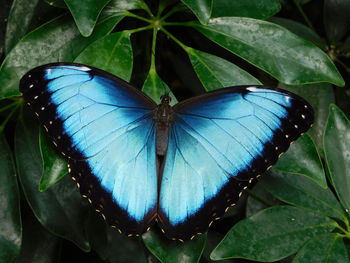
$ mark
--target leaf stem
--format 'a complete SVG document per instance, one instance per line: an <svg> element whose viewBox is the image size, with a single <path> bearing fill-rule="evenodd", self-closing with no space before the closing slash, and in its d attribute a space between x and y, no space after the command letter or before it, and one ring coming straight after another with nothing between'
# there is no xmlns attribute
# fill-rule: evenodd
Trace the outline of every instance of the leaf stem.
<svg viewBox="0 0 350 263"><path fill-rule="evenodd" d="M19 108L20 104L17 103L17 104L6 117L5 119L0 126L0 134L2 133L6 125L11 118L18 108Z"/></svg>
<svg viewBox="0 0 350 263"><path fill-rule="evenodd" d="M348 238L349 240L350 238L350 232L342 227L337 223L336 224L336 228L337 228L342 232L344 233L340 235L342 235Z"/></svg>
<svg viewBox="0 0 350 263"><path fill-rule="evenodd" d="M177 6L172 9L162 17L160 18L162 22L163 21L169 17L170 16L177 12L184 10L185 10L185 7L181 5L179 5Z"/></svg>
<svg viewBox="0 0 350 263"><path fill-rule="evenodd" d="M192 49L193 48L191 48L187 46L179 40L173 35L163 27L160 28L162 32L163 32L168 36L176 43L188 53L190 53Z"/></svg>
<svg viewBox="0 0 350 263"><path fill-rule="evenodd" d="M296 0L294 0L294 4L295 4L299 12L305 21L308 26L315 32L316 32L316 31L311 22L308 18L303 10L301 4L300 6L300 1Z"/></svg>
<svg viewBox="0 0 350 263"><path fill-rule="evenodd" d="M155 58L156 46L156 42L158 30L158 28L153 27L152 45L152 49L151 52L152 52L151 56L151 60L150 73L152 72L156 72Z"/></svg>
<svg viewBox="0 0 350 263"><path fill-rule="evenodd" d="M12 102L12 103L1 108L0 107L0 112L6 111L7 110L17 105L18 103L19 102L16 101Z"/></svg>
<svg viewBox="0 0 350 263"><path fill-rule="evenodd" d="M148 19L142 16L137 15L129 11L126 11L122 13L125 14L123 15L130 17L132 17L143 21L148 23L152 23L152 20L150 19ZM153 15L152 16L153 18Z"/></svg>
<svg viewBox="0 0 350 263"><path fill-rule="evenodd" d="M197 23L193 22L189 21L191 22L163 22L162 25L165 26L186 26L191 27L196 26ZM162 21L164 18L165 17L162 17Z"/></svg>
<svg viewBox="0 0 350 263"><path fill-rule="evenodd" d="M126 30L121 31L121 32L125 32L126 33L131 34L142 31L147 30L149 30L153 28L153 26L151 25L149 25L147 26L134 29Z"/></svg>

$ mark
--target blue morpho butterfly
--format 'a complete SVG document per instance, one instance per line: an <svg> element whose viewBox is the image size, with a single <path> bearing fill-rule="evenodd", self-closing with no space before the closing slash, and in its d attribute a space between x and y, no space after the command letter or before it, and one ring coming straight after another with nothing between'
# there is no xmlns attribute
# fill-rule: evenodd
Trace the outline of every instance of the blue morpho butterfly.
<svg viewBox="0 0 350 263"><path fill-rule="evenodd" d="M167 95L162 96L160 105L156 105L149 97L117 77L99 69L79 64L63 63L56 63L40 66L30 71L21 79L20 89L25 99L39 117L54 144L68 159L70 176L76 181L82 195L87 198L95 209L103 214L107 223L128 235L138 235L147 230L153 221L157 222L167 237L175 239L186 240L207 230L212 221L223 215L226 209L237 201L242 191L255 178L276 162L280 154L286 151L290 144L309 128L313 120L313 109L307 102L298 96L280 89L271 89L259 86L243 86L231 87L213 91L181 102L172 107L168 104L171 98Z"/></svg>

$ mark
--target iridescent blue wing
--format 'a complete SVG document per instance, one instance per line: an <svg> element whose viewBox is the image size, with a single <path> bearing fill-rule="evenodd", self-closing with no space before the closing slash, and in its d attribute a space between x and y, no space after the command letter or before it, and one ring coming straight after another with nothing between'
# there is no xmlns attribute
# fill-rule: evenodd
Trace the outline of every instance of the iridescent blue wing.
<svg viewBox="0 0 350 263"><path fill-rule="evenodd" d="M313 120L313 111L310 105L300 97L282 90L276 90L259 87L233 87L216 91L185 101L174 106L175 119L170 129L168 148L164 166L160 190L158 217L162 229L169 238L188 239L197 233L205 232L212 221L223 215L228 206L234 204L238 199L242 191L252 180L265 171L276 162L280 154L286 151L292 141L296 139L304 132L308 130Z"/></svg>
<svg viewBox="0 0 350 263"><path fill-rule="evenodd" d="M26 74L21 80L20 89L25 99L38 116L47 131L50 138L61 152L69 158L70 175L76 181L82 195L87 198L94 208L102 213L108 223L116 227L127 234L139 234L145 231L156 214L157 198L157 186L155 140L155 124L152 118L155 105L153 101L125 82L106 72L93 68L77 64L58 63L45 65L34 69Z"/></svg>

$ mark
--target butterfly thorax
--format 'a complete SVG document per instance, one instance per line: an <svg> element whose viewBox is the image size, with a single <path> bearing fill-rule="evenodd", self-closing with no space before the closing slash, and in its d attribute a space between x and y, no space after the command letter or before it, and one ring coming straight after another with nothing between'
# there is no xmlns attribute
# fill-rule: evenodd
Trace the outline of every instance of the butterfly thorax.
<svg viewBox="0 0 350 263"><path fill-rule="evenodd" d="M167 149L168 139L168 133L170 124L173 122L173 110L169 103L170 103L171 99L169 95L167 94L166 94L161 97L161 102L156 108L154 114L154 118L156 122L157 126L157 154L163 156L165 155Z"/></svg>

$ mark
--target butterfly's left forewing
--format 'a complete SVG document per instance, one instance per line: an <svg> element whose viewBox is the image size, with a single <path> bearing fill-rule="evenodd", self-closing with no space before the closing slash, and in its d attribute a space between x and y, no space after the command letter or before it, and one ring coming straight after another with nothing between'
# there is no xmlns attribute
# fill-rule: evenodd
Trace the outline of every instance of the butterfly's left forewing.
<svg viewBox="0 0 350 263"><path fill-rule="evenodd" d="M289 144L309 128L313 120L313 112L311 106L298 96L279 90L275 90L256 87L233 87L209 93L191 100L180 103L174 107L174 121L170 127L168 150L166 157L160 190L158 213L161 226L166 235L171 238L182 239L188 239L197 233L205 232L211 222L222 215L227 207L237 201L241 192L252 180L276 162L280 154L287 150Z"/></svg>
<svg viewBox="0 0 350 263"><path fill-rule="evenodd" d="M97 211L101 212L109 224L116 227L127 234L139 234L145 231L156 212L157 202L157 186L155 140L155 124L152 117L152 112L156 105L141 93L121 80L106 72L97 69L75 64L63 64L58 63L41 66L30 71L21 80L20 88L24 97L36 113L47 131L50 138L61 152L69 158L69 172L79 187L82 195L87 198L92 205Z"/></svg>

